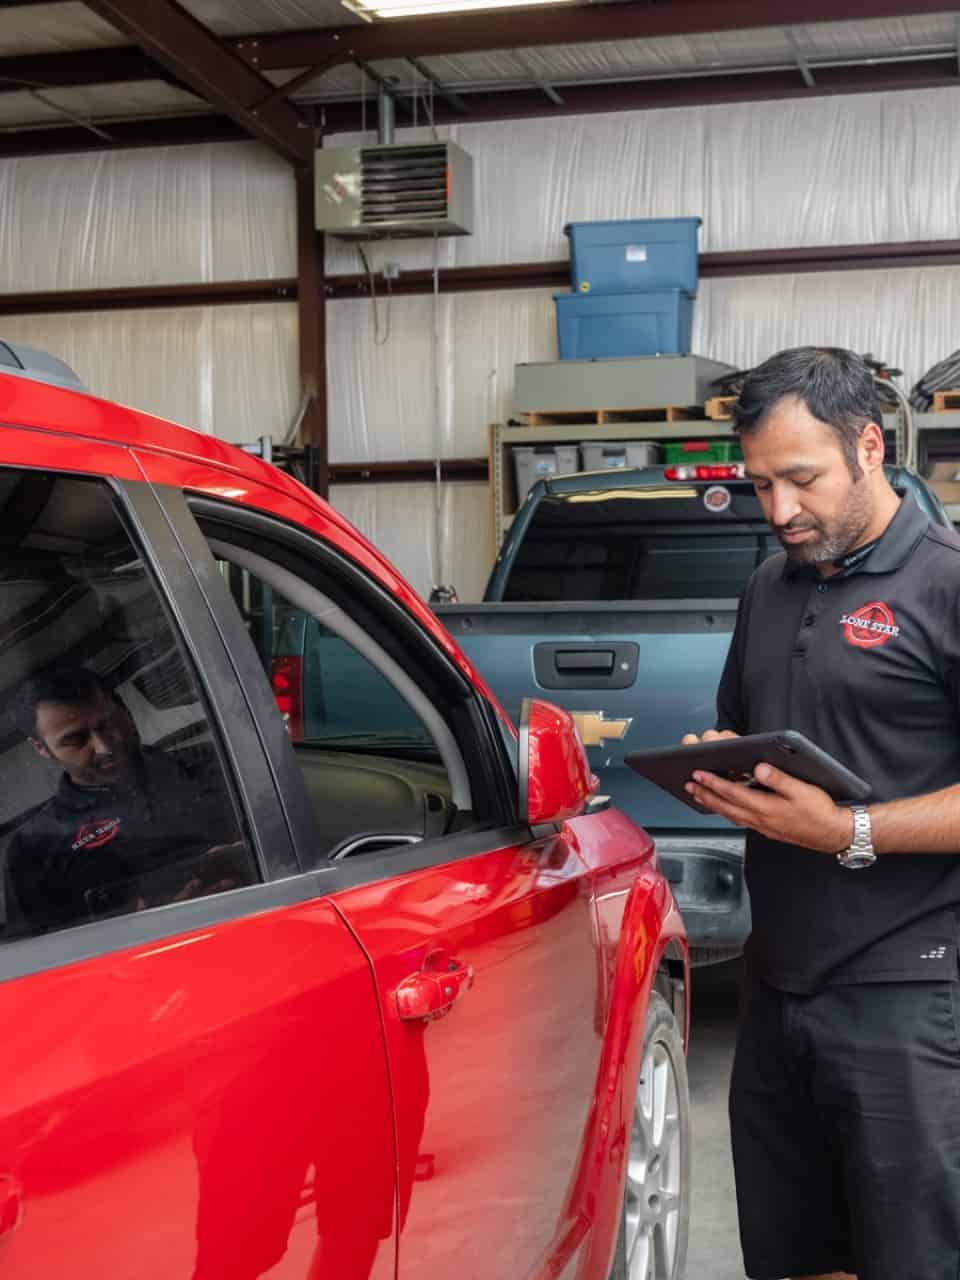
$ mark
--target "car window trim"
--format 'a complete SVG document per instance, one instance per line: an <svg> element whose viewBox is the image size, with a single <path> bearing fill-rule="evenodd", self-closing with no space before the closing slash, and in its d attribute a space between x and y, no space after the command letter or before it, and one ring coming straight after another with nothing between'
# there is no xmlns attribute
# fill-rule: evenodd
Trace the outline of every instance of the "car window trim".
<svg viewBox="0 0 960 1280"><path fill-rule="evenodd" d="M191 559L192 548L184 546L155 485L124 481L114 482L136 531L143 553L172 616L177 634L188 656L194 676L210 712L255 846L265 881L289 875L298 867L292 835L275 792L274 781L256 718L248 704L230 653L210 608Z"/></svg>

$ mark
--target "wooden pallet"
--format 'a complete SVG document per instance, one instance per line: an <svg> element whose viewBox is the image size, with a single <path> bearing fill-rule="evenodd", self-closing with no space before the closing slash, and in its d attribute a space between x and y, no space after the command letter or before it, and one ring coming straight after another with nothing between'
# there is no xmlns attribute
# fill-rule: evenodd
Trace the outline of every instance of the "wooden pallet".
<svg viewBox="0 0 960 1280"><path fill-rule="evenodd" d="M933 413L953 412L960 410L960 389L954 389L934 393L932 409Z"/></svg>
<svg viewBox="0 0 960 1280"><path fill-rule="evenodd" d="M670 423L704 419L704 406L650 406L641 408L619 409L548 410L521 412L518 417L522 424L536 427L554 425L607 425L619 423L650 422L663 422Z"/></svg>
<svg viewBox="0 0 960 1280"><path fill-rule="evenodd" d="M733 407L737 400L737 396L730 395L710 398L706 401L705 410L707 418L716 421L727 420L732 417Z"/></svg>

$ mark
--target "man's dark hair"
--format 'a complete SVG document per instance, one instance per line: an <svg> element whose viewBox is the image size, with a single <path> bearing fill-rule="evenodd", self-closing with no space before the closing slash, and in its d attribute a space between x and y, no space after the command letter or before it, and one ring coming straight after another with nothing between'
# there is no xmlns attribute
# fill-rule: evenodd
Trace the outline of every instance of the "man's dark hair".
<svg viewBox="0 0 960 1280"><path fill-rule="evenodd" d="M16 721L19 729L29 738L36 735L36 709L40 703L56 703L74 706L87 704L102 694L117 702L116 696L97 672L85 667L48 669L27 680L18 691L15 708Z"/></svg>
<svg viewBox="0 0 960 1280"><path fill-rule="evenodd" d="M783 398L794 397L801 401L812 415L835 431L851 474L857 480L861 473L857 458L857 446L865 426L872 421L882 427L882 411L873 375L861 356L847 349L809 346L785 350L769 358L748 375L734 409L734 425L738 435L748 434L762 427L769 413Z"/></svg>

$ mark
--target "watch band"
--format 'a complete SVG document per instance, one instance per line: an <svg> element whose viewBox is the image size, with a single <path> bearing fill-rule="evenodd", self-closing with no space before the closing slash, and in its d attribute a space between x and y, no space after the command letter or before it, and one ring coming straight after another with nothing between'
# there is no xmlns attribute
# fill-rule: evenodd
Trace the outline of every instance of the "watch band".
<svg viewBox="0 0 960 1280"><path fill-rule="evenodd" d="M855 805L850 807L854 820L854 833L852 842L847 849L837 854L837 861L844 869L857 870L871 866L878 860L872 844L872 828L868 809L862 805Z"/></svg>

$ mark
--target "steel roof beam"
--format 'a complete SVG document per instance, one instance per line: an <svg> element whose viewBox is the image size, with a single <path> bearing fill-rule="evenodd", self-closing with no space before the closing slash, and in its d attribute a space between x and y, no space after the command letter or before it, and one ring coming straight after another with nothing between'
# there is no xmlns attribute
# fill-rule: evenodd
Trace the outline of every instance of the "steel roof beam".
<svg viewBox="0 0 960 1280"><path fill-rule="evenodd" d="M87 86L115 82L135 82L169 78L167 71L152 60L138 47L123 47L104 49L86 49L73 52L21 55L0 57L0 93L21 91L31 86L43 89Z"/></svg>
<svg viewBox="0 0 960 1280"><path fill-rule="evenodd" d="M944 10L943 0L812 0L781 0L775 7L760 0L678 0L667 6L627 0L623 2L517 11L496 16L467 14L446 18L422 18L356 26L267 33L221 41L192 19L207 38L239 52L246 64L256 71L310 68L308 76L295 78L297 87L339 63L397 57L417 60L436 55L637 38L860 18L902 16ZM113 47L0 58L0 92L20 90L23 82L46 88L165 79L195 87L180 73L173 73L136 47ZM264 82L258 100L278 98L273 84ZM36 0L0 0L0 9L16 7ZM454 86L443 86L446 93L454 92Z"/></svg>
<svg viewBox="0 0 960 1280"><path fill-rule="evenodd" d="M210 104L295 165L310 164L314 148L313 123L291 103L271 96L274 86L242 58L174 0L84 0L88 8L132 38L143 51Z"/></svg>
<svg viewBox="0 0 960 1280"><path fill-rule="evenodd" d="M249 134L233 120L216 114L201 114L112 121L106 126L111 137L110 150L147 147L188 145L197 143L239 141L248 138ZM44 125L40 127L5 128L0 131L0 157L62 154L106 150L108 146L85 126L56 126Z"/></svg>
<svg viewBox="0 0 960 1280"><path fill-rule="evenodd" d="M868 63L832 68L816 67L816 84L812 89L802 82L793 63L774 71L763 69L738 73L585 84L566 82L556 85L563 97L562 105L548 104L540 89L481 90L462 94L469 107L471 122L602 112L628 111L864 93L957 86L957 58L950 53L935 59L912 62ZM359 102L339 101L321 106L325 133L352 131L358 127ZM460 119L440 100L435 105L435 122L450 123Z"/></svg>
<svg viewBox="0 0 960 1280"><path fill-rule="evenodd" d="M776 0L675 0L668 4L652 4L647 0L627 0L623 2L563 6L390 20L353 26L262 33L238 38L232 43L250 64L265 70L311 65L324 70L345 62L448 55L495 50L660 37L746 29L905 16L944 11L944 0Z"/></svg>
<svg viewBox="0 0 960 1280"><path fill-rule="evenodd" d="M564 83L558 86L565 100L562 106L548 104L540 89L486 90L462 94L473 122L542 116L743 102L853 93L883 92L957 86L957 54L947 51L930 60L815 67L817 84L812 90L801 83L793 63L776 70L744 71L740 73L587 84ZM117 148L237 140L250 135L232 120L216 114L171 115L139 120L111 120L106 126ZM103 149L103 144L85 129L43 126L0 129L0 156L65 153ZM360 124L362 105L359 99L331 102L318 106L325 134L356 130ZM433 109L437 124L454 122L464 117L438 95Z"/></svg>

